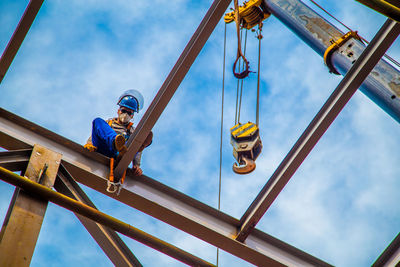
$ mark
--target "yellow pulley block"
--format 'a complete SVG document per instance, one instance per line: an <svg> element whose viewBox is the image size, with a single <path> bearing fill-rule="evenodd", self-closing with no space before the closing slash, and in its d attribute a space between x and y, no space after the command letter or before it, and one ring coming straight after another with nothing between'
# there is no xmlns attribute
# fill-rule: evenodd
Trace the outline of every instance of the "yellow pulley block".
<svg viewBox="0 0 400 267"><path fill-rule="evenodd" d="M253 171L256 167L255 160L260 155L262 148L262 143L259 134L259 129L257 125L251 122L247 122L249 123L243 124L238 123L230 129L231 133L231 144L233 147L233 155L239 164L239 165L235 162L233 165L233 172L240 174L247 174Z"/></svg>
<svg viewBox="0 0 400 267"><path fill-rule="evenodd" d="M243 28L250 29L257 25L270 16L270 14L265 7L262 0L250 0L244 2L242 6L239 6L239 15L241 22ZM235 11L225 14L224 19L225 22L228 23L235 21Z"/></svg>

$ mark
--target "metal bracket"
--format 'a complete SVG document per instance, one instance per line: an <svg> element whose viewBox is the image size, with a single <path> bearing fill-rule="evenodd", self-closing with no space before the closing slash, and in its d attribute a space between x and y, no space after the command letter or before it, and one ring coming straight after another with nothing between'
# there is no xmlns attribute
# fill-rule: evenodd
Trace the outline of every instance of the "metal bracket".
<svg viewBox="0 0 400 267"><path fill-rule="evenodd" d="M349 31L349 32L342 36L342 37L335 41L332 38L331 41L332 44L325 50L324 57L324 61L325 65L329 68L329 72L337 75L341 75L340 74L335 67L332 62L331 58L333 53L341 47L345 42L351 38L355 38L358 40L362 41L357 32L358 31Z"/></svg>

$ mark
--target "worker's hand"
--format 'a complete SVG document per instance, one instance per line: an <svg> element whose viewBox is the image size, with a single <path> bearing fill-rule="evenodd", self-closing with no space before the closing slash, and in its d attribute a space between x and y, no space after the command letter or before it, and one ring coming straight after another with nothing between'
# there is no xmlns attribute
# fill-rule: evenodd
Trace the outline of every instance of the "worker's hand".
<svg viewBox="0 0 400 267"><path fill-rule="evenodd" d="M143 173L142 169L138 166L137 165L133 165L132 169L134 177L135 176L141 176Z"/></svg>
<svg viewBox="0 0 400 267"><path fill-rule="evenodd" d="M88 143L84 145L85 146L83 147L91 152L95 152L97 149L98 148L89 143Z"/></svg>

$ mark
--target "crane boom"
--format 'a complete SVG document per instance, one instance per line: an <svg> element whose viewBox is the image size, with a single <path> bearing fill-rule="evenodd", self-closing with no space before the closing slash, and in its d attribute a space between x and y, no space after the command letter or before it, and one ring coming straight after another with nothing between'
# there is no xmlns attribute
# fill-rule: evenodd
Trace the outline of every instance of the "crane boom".
<svg viewBox="0 0 400 267"><path fill-rule="evenodd" d="M345 34L318 14L305 4L299 0L264 0L264 3L270 13L278 19L298 36L315 51L323 57L328 47L332 44L331 39L338 40L345 35ZM395 68L382 58L372 71L359 89L374 102L398 122L400 122L400 71ZM330 59L333 66L341 75L345 75L352 65L361 54L366 47L358 38L350 37L340 47L333 52Z"/></svg>

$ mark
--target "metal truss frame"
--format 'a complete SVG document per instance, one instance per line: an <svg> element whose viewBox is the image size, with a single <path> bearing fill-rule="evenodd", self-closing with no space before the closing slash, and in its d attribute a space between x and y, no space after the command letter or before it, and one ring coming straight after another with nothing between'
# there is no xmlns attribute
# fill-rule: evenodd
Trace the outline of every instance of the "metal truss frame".
<svg viewBox="0 0 400 267"><path fill-rule="evenodd" d="M90 153L80 145L5 110L0 108L0 145L9 150L30 149L34 144L38 143L52 150L63 154L62 163L76 181L156 218L222 249L255 265L262 266L266 264L277 265L288 265L305 266L309 265L330 266L330 265L271 236L256 229L250 234L245 243L239 242L234 238L240 225L238 220L230 216L150 178L146 176L134 177L128 170L124 188L121 191L120 195L109 194L105 191L109 170L108 158L96 153ZM20 151L14 152L2 152L8 156L0 157L0 163L9 166L26 164L29 158Z"/></svg>
<svg viewBox="0 0 400 267"><path fill-rule="evenodd" d="M0 108L0 146L10 151L0 153L0 165L12 171L20 171L27 166L31 149L34 145L38 144L63 155L55 186L57 190L94 208L94 205L74 180L141 211L258 266L307 266L311 265L326 266L330 265L255 228L258 222L318 141L400 32L400 24L388 20L339 85L272 176L240 220L234 218L226 214L162 184L147 176L134 177L128 170L125 186L119 195L114 195L104 192L109 171L108 159L104 156L86 151L82 146L5 110ZM153 127L230 3L230 0L215 0L145 114L128 143L128 153L119 162L116 167L116 174L121 173L127 168L128 157L136 152ZM104 251L117 250L109 255L111 261L129 265L140 266L139 262L114 232L95 223L80 215L76 215L96 240L112 236L108 244L102 247ZM0 75L4 76L36 15L43 1L32 0L0 60ZM399 249L397 238L390 247L387 258L397 257ZM163 242L158 242L160 252L173 245ZM30 4L41 2L34 9ZM189 253L189 258L199 259ZM121 258L131 258L123 262Z"/></svg>

